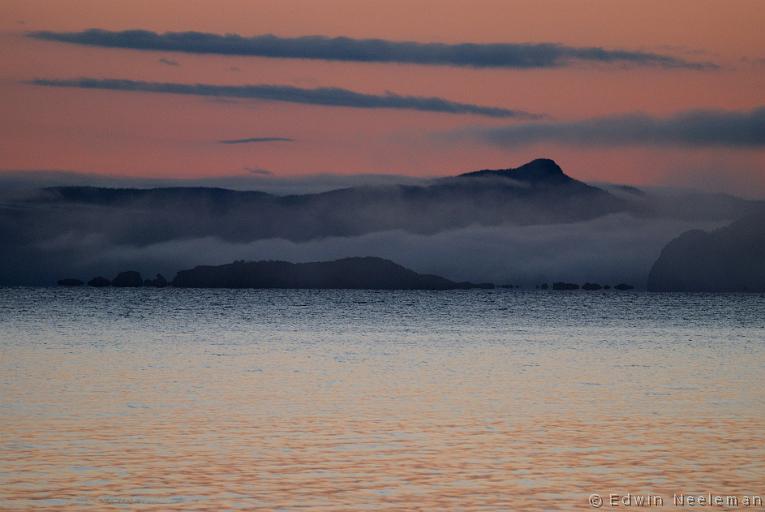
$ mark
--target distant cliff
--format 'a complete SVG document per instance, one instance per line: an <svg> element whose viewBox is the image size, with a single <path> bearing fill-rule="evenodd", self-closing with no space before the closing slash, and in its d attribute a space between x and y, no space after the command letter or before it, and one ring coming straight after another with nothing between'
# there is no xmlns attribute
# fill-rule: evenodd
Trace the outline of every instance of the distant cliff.
<svg viewBox="0 0 765 512"><path fill-rule="evenodd" d="M696 230L686 232L670 242L662 251L650 272L647 283L649 291L739 292L746 291L765 292L765 211L744 218L724 228L711 232Z"/></svg>
<svg viewBox="0 0 765 512"><path fill-rule="evenodd" d="M493 287L489 284L458 283L438 276L419 274L388 260L375 257L353 257L328 262L292 263L281 261L238 262L217 266L199 266L192 269L179 271L171 285L177 287L206 288L306 288L329 289L363 289L442 290Z"/></svg>

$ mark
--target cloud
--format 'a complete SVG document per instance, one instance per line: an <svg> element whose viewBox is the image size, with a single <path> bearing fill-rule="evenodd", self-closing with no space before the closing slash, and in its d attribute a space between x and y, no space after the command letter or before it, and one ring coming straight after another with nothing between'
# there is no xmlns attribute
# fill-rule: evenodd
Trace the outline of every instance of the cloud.
<svg viewBox="0 0 765 512"><path fill-rule="evenodd" d="M289 38L269 34L247 37L235 34L222 35L198 32L173 32L159 33L143 30L111 31L96 29L91 29L79 32L61 32L41 31L27 33L30 37L53 41L114 48L211 54L259 56L263 57L313 59L338 61L400 63L485 68L543 68L558 67L578 62L630 65L655 66L665 68L707 69L718 67L709 62L694 62L664 54L597 47L574 47L556 43L495 43L485 44L463 43L456 44L411 42L376 39L356 39L345 37L308 36Z"/></svg>
<svg viewBox="0 0 765 512"><path fill-rule="evenodd" d="M367 94L340 88L328 87L307 89L284 85L222 85L169 83L114 79L100 79L83 77L76 79L37 79L30 82L35 85L50 87L69 87L85 89L100 89L139 92L181 94L211 97L231 97L316 105L374 109L380 108L413 110L454 114L469 114L500 118L516 118L535 119L542 116L518 110L456 102L437 97L404 96L389 92L382 95Z"/></svg>
<svg viewBox="0 0 765 512"><path fill-rule="evenodd" d="M458 280L521 284L527 286L559 280L570 280L576 282L593 281L614 284L623 280L642 287L648 270L663 246L678 234L694 227L717 227L720 223L661 219L642 219L623 214L616 214L585 222L534 226L476 226L443 232L428 236L398 231L375 233L350 238L332 237L301 243L273 239L237 244L207 241L208 247L201 240L189 241L189 247L175 247L185 242L175 241L163 247L198 255L222 263L240 258L251 259L282 259L290 261L312 261L333 259L355 255L375 255L387 258L424 273L432 273ZM163 246L159 244L153 248L146 247L148 253Z"/></svg>
<svg viewBox="0 0 765 512"><path fill-rule="evenodd" d="M231 145L253 143L276 142L293 142L294 139L283 137L250 137L252 138L232 139L223 140L217 141L221 144L226 144Z"/></svg>
<svg viewBox="0 0 765 512"><path fill-rule="evenodd" d="M170 66L180 66L179 62L173 59L167 58L161 58L157 60L162 64L164 64Z"/></svg>
<svg viewBox="0 0 765 512"><path fill-rule="evenodd" d="M643 114L636 114L602 117L570 122L549 122L489 128L473 128L447 134L447 139L467 137L476 138L491 144L505 147L550 142L572 145L603 146L628 146L632 145L655 146L665 146L751 148L765 146L765 106L742 112L715 110L698 110L683 112L667 117L655 117Z"/></svg>

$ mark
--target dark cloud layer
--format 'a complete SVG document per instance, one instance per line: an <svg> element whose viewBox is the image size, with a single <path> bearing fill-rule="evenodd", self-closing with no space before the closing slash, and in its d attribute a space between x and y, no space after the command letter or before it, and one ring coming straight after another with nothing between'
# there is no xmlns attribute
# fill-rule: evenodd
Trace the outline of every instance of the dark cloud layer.
<svg viewBox="0 0 765 512"><path fill-rule="evenodd" d="M220 140L219 143L224 144L230 145L243 144L254 143L277 142L293 142L294 139L283 137L249 137L251 138L232 139Z"/></svg>
<svg viewBox="0 0 765 512"><path fill-rule="evenodd" d="M113 79L83 78L74 79L37 79L30 82L36 85L51 87L70 87L77 88L194 95L210 97L233 97L316 105L375 109L379 108L412 110L456 114L469 114L500 118L519 118L534 119L541 116L522 111L496 107L456 102L437 97L404 96L388 92L383 95L366 94L340 88L301 88L284 85L223 85L168 83Z"/></svg>
<svg viewBox="0 0 765 512"><path fill-rule="evenodd" d="M92 29L79 32L30 32L29 36L40 39L104 47L194 53L330 60L337 61L403 63L484 68L546 68L563 66L576 62L654 66L666 68L703 69L716 67L713 63L693 62L663 54L596 47L573 47L555 43L505 43L483 44L464 43L456 44L407 42L376 39L356 39L345 37L310 36L290 38L268 35L246 37L235 34L222 35L197 32L174 32L158 33L142 30L114 31Z"/></svg>
<svg viewBox="0 0 765 512"><path fill-rule="evenodd" d="M651 146L675 146L698 147L712 146L738 148L765 147L765 106L745 112L738 112L714 110L704 110L684 112L668 117L659 118L641 114L603 117L571 122L552 122L516 125L494 128L479 128L457 133L457 137L466 136L475 137L498 146L516 146L544 142L551 142L575 145L608 146L640 145Z"/></svg>

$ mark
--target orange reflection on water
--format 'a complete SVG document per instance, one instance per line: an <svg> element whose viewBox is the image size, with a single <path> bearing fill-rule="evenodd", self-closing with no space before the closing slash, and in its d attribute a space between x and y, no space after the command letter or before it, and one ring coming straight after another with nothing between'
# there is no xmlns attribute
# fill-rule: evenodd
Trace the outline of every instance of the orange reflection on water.
<svg viewBox="0 0 765 512"><path fill-rule="evenodd" d="M245 345L218 347L203 345L143 347L139 349L11 347L3 352L2 442L0 446L0 504L4 510L65 510L137 508L143 510L290 510L308 506L313 510L585 510L590 493L639 493L663 495L667 503L675 493L765 494L765 412L762 389L746 377L761 367L761 357L734 353L712 374L703 367L715 355L701 346L695 354L603 347L599 350L520 349L509 344L459 347L325 344L297 346Z"/></svg>

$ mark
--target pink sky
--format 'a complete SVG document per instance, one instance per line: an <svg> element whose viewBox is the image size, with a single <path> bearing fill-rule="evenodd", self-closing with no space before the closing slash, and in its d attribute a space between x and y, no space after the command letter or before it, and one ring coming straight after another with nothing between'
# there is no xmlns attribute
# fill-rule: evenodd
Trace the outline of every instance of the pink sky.
<svg viewBox="0 0 765 512"><path fill-rule="evenodd" d="M436 96L455 101L545 113L555 121L576 121L601 116L640 112L659 117L694 109L751 110L764 105L765 77L765 9L760 1L492 1L261 1L134 1L126 2L4 0L0 8L0 169L59 169L115 175L179 177L243 174L249 168L262 168L282 176L324 172L441 175L482 168L511 167L541 155L556 159L568 173L583 180L624 182L638 185L673 184L765 196L765 147L577 147L548 142L528 146L498 147L467 139L446 144L431 135L469 127L505 126L519 121L416 111L317 106L255 100L224 102L194 96L42 87L23 83L36 78L57 79L88 77L205 84L280 84L305 88L340 87L364 93ZM548 42L660 53L694 61L714 61L720 70L691 70L580 64L552 69L484 69L193 54L90 47L27 38L25 31L78 31L90 28L235 33L245 36L272 33L281 36L321 35L426 42ZM293 143L221 145L219 139L275 136L296 139ZM177 60L179 66L162 65L160 58Z"/></svg>

